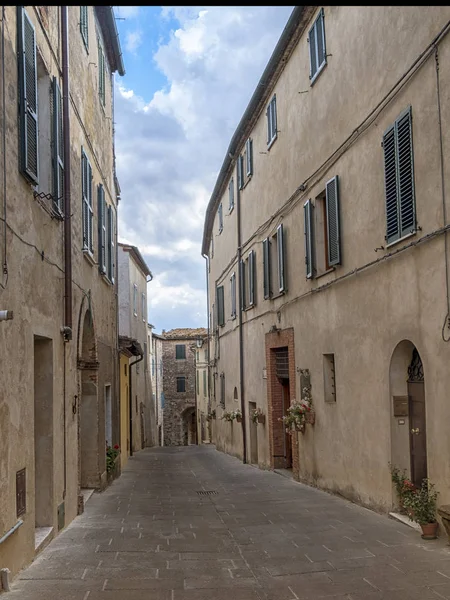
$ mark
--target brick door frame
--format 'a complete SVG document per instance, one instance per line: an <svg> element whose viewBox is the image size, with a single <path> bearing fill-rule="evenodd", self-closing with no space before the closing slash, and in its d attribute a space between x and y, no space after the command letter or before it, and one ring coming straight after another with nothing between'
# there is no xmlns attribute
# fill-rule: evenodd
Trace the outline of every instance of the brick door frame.
<svg viewBox="0 0 450 600"><path fill-rule="evenodd" d="M292 327L265 334L265 340L266 361L267 377L267 395L269 443L270 463L271 469L284 468L284 460L275 455L275 447L285 433L283 424L279 420L280 411L276 404L281 404L282 400L282 384L276 375L275 350L281 348L288 348L290 393L291 404L296 397L296 378L295 355L294 330ZM299 480L299 454L298 433L292 434L292 470L294 479Z"/></svg>

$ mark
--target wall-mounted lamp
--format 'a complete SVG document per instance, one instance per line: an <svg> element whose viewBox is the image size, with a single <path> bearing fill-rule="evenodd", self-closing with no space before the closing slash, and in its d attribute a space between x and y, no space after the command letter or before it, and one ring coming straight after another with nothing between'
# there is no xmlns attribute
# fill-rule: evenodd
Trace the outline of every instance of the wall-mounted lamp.
<svg viewBox="0 0 450 600"><path fill-rule="evenodd" d="M12 320L13 318L13 311L5 310L0 310L0 321L8 320Z"/></svg>

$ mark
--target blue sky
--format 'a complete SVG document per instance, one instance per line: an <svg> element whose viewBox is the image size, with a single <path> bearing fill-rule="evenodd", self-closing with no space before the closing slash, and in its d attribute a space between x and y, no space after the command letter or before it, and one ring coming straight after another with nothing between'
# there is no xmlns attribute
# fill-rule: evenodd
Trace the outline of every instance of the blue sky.
<svg viewBox="0 0 450 600"><path fill-rule="evenodd" d="M119 207L119 241L137 245L155 278L148 285L148 315L157 332L174 328L206 326L206 294L205 259L200 255L205 211L229 142L288 19L293 7L127 7L114 7L126 72L124 77L115 76L115 117L117 169L122 198Z"/></svg>

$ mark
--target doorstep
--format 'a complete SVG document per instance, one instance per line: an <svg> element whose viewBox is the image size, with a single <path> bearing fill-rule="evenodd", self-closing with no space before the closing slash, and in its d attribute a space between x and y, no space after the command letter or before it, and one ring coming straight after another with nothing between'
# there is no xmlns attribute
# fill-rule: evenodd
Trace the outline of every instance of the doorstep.
<svg viewBox="0 0 450 600"><path fill-rule="evenodd" d="M49 543L53 536L53 527L35 527L35 552L37 553L45 547Z"/></svg>
<svg viewBox="0 0 450 600"><path fill-rule="evenodd" d="M293 472L292 468L290 469L286 469L281 468L277 469L274 469L274 472L283 476L289 479L293 480Z"/></svg>
<svg viewBox="0 0 450 600"><path fill-rule="evenodd" d="M390 512L389 515L392 519L396 520L405 524L421 532L421 528L419 524L413 521L407 516L400 513L394 512Z"/></svg>
<svg viewBox="0 0 450 600"><path fill-rule="evenodd" d="M81 488L80 492L83 497L83 505L85 506L86 504L93 494L95 490L94 488Z"/></svg>

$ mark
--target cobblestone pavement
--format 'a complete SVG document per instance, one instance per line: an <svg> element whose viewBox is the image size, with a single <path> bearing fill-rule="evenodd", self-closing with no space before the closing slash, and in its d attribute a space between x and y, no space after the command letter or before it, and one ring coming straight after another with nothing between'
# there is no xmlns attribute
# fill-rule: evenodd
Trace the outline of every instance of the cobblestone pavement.
<svg viewBox="0 0 450 600"><path fill-rule="evenodd" d="M67 527L11 585L10 600L283 600L329 598L344 600L389 600L450 598L450 549L443 538L435 541L423 541L417 531L405 525L328 494L297 483L280 475L242 464L239 460L216 451L213 446L147 449L134 456L120 477L104 493L92 495L85 512Z"/></svg>

